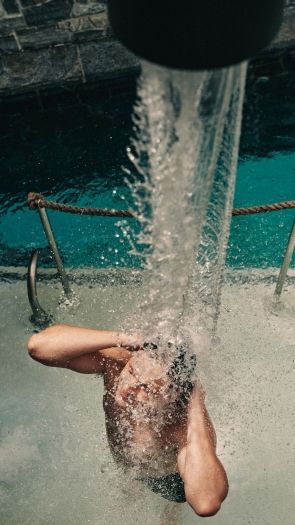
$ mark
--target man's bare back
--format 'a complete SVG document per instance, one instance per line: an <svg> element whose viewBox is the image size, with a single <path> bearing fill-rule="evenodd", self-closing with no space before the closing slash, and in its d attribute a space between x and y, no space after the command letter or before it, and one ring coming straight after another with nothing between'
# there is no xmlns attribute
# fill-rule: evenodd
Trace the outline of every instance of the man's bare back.
<svg viewBox="0 0 295 525"><path fill-rule="evenodd" d="M148 352L143 349L140 337L123 333L82 328L66 325L56 325L32 336L28 344L29 353L32 358L46 365L67 368L80 373L103 373L105 387L104 404L107 434L111 450L116 460L129 469L133 469L135 476L152 486L154 480L163 479L181 482L183 487L184 499L175 499L175 501L187 501L198 515L205 516L214 515L219 509L222 501L227 496L228 486L225 472L216 455L216 442L215 433L204 404L204 394L200 386L193 387L185 403L179 403L179 393L169 376L166 363L153 352Z"/></svg>

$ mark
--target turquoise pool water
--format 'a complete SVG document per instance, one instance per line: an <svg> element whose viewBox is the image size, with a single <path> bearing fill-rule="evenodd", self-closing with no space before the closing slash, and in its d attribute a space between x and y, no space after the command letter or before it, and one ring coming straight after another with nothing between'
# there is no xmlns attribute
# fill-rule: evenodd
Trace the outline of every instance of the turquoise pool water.
<svg viewBox="0 0 295 525"><path fill-rule="evenodd" d="M5 125L2 118L0 144L0 169L2 176L0 199L0 265L14 266L27 264L31 250L36 247L46 248L46 242L37 213L27 209L26 196L29 191L39 191L49 199L73 204L102 207L128 208L132 203L132 198L125 180L124 166L133 170L128 161L126 151L132 131L131 112L134 99L132 92L113 96L103 101L93 100L67 107L58 104L44 110L20 110L6 116ZM293 85L293 78L261 80L249 88L245 110L234 206L242 206L294 199L295 189L295 103L290 103L290 91ZM137 257L131 254L129 243L118 226L118 219L78 216L49 212L52 225L66 265L72 267L107 267L138 266L140 262ZM242 267L262 267L279 266L294 216L294 210L289 211L234 218L232 222L227 259L227 265ZM48 255L45 251L41 264L51 264ZM131 219L128 224L136 232L137 222Z"/></svg>
<svg viewBox="0 0 295 525"><path fill-rule="evenodd" d="M282 257L295 214L295 210L285 210L287 211L258 214L245 217L233 217L231 226L227 258L227 265L242 267L271 267L279 266L282 261ZM239 207L255 204L268 203L294 199L295 191L295 151L274 152L270 157L248 157L240 159L238 167L234 206Z"/></svg>

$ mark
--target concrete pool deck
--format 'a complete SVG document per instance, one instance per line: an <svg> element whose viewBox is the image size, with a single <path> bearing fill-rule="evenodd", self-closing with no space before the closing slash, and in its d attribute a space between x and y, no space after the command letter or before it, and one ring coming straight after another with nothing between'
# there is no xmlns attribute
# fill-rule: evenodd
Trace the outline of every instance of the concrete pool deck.
<svg viewBox="0 0 295 525"><path fill-rule="evenodd" d="M0 284L2 309L0 315L1 339L1 383L2 445L0 450L1 476L1 522L7 525L98 525L117 524L190 525L203 521L191 512L187 505L170 504L120 473L111 459L106 441L102 409L102 382L97 378L44 367L30 360L25 351L26 342L32 331L23 270L14 269L19 278L3 279ZM228 280L223 289L223 300L218 332L220 343L206 355L200 356L202 378L207 391L207 405L217 428L219 454L227 469L230 483L230 493L219 514L211 519L218 525L292 525L294 521L294 487L295 467L294 452L295 410L294 406L295 382L294 270L290 271L291 278L284 294L284 307L281 312L273 312L269 306L274 288L272 271L253 270ZM73 284L81 305L74 311L58 308L57 322L68 322L114 329L123 308L135 308L141 285L139 280L129 283L125 273L124 279L116 279L109 285L101 279ZM56 305L60 290L59 284L45 280L39 284L39 297L44 306Z"/></svg>

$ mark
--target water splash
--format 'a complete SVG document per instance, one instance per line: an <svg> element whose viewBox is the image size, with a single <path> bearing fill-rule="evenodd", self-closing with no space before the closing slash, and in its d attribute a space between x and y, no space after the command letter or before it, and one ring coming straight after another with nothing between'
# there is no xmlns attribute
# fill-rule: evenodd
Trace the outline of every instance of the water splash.
<svg viewBox="0 0 295 525"><path fill-rule="evenodd" d="M137 168L140 179L132 182L133 193L138 210L142 228L138 241L142 245L148 282L135 323L150 336L160 333L164 340L170 340L181 332L201 333L204 329L211 331L218 313L220 292L220 286L230 219L237 159L246 71L246 64L209 72L187 72L164 69L144 62L138 88L138 101L134 110L135 137L129 150L129 157Z"/></svg>

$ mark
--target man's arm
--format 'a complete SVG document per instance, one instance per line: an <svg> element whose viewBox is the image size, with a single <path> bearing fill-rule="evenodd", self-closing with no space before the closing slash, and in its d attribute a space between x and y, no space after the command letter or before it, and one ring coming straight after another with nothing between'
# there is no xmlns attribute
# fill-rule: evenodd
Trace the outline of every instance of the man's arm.
<svg viewBox="0 0 295 525"><path fill-rule="evenodd" d="M228 483L226 474L224 469L216 454L216 438L214 429L204 404L204 393L200 387L195 387L189 404L188 417L187 442L178 455L178 466L179 472L184 482L186 497L187 501L196 513L201 516L211 516L217 513L228 492Z"/></svg>
<svg viewBox="0 0 295 525"><path fill-rule="evenodd" d="M136 349L139 345L138 340L138 336L125 334L121 332L96 330L94 329L82 328L69 325L55 325L33 335L28 342L28 352L32 358L48 366L53 366L69 368L82 373L98 373L104 371L106 359L113 359L119 361L129 360L130 354L129 348Z"/></svg>

